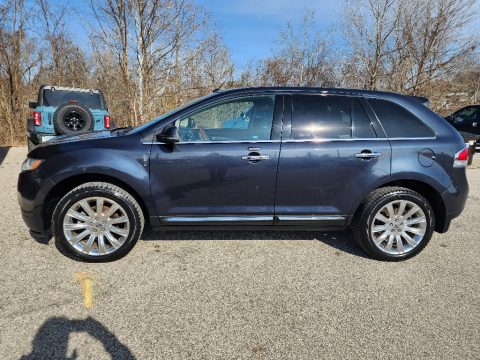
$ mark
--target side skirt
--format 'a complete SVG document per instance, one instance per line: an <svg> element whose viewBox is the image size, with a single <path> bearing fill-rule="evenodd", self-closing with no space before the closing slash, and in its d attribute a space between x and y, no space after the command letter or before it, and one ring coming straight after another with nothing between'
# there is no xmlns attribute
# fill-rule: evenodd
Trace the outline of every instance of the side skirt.
<svg viewBox="0 0 480 360"><path fill-rule="evenodd" d="M196 230L200 229L207 230L285 230L295 231L302 230L308 231L327 230L340 230L345 228L347 218L343 216L331 215L324 216L314 215L280 215L276 216L260 215L249 216L241 215L230 215L226 216L183 216L161 217L151 217L150 222L153 230Z"/></svg>

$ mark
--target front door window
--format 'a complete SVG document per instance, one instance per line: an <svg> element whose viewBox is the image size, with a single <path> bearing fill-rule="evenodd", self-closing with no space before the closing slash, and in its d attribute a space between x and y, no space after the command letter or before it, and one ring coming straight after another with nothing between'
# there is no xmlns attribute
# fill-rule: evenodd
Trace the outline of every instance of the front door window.
<svg viewBox="0 0 480 360"><path fill-rule="evenodd" d="M199 111L179 120L177 124L179 131L180 142L231 141L252 141L270 140L273 119L274 107L274 96L261 96L259 97L251 97L238 99L220 103Z"/></svg>

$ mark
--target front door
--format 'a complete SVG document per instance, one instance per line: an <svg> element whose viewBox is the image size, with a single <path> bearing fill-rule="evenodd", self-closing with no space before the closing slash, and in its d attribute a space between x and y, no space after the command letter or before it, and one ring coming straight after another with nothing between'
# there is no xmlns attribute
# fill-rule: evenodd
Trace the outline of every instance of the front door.
<svg viewBox="0 0 480 360"><path fill-rule="evenodd" d="M275 211L277 224L325 226L343 226L356 201L381 178L389 175L391 150L389 141L384 138L378 123L371 122L363 106L363 99L355 97L331 95L293 95L285 99L286 108L291 108L291 125L286 125L282 144L278 175Z"/></svg>
<svg viewBox="0 0 480 360"><path fill-rule="evenodd" d="M184 116L167 125L174 125L178 128L180 140L176 145L160 144L152 145L150 160L151 194L162 225L202 225L206 224L219 225L230 224L245 225L252 224L271 225L273 220L275 181L281 141L272 138L272 128L275 114L276 120L281 121L283 97L264 95L257 96L246 96L220 101L207 105Z"/></svg>

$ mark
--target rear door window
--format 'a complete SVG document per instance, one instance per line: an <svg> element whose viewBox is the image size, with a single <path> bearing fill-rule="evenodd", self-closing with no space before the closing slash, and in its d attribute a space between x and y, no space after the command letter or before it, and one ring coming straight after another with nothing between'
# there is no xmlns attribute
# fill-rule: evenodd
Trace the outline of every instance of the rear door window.
<svg viewBox="0 0 480 360"><path fill-rule="evenodd" d="M401 106L390 101L375 99L368 99L368 101L372 107L384 129L388 138L411 138L432 137L436 136L433 131L419 119Z"/></svg>
<svg viewBox="0 0 480 360"><path fill-rule="evenodd" d="M358 98L343 96L300 95L292 95L292 138L298 140L321 139L340 139L363 138L374 138L376 135L368 117L363 108Z"/></svg>

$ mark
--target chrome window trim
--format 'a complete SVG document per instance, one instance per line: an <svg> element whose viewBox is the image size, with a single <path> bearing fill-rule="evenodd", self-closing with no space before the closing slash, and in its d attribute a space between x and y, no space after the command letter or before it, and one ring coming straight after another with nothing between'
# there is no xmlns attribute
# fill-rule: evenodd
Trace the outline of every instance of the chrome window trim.
<svg viewBox="0 0 480 360"><path fill-rule="evenodd" d="M338 138L333 138L301 139L286 139L281 142L285 143L295 143L312 142L316 143L329 142L341 142L364 141L375 141L398 140L402 141L411 140L435 140L438 138L436 137L415 137L409 138L405 137L393 138L353 138L343 139Z"/></svg>
<svg viewBox="0 0 480 360"><path fill-rule="evenodd" d="M190 144L238 144L265 143L279 143L282 141L280 140L231 140L225 141L227 140L223 140L221 141L199 141L183 142L179 142L175 144L177 145ZM162 144L165 145L165 143L152 141L142 141L142 144L147 145L158 145Z"/></svg>
<svg viewBox="0 0 480 360"><path fill-rule="evenodd" d="M433 137L398 137L386 138L389 140L437 140L437 136L436 135Z"/></svg>
<svg viewBox="0 0 480 360"><path fill-rule="evenodd" d="M184 144L236 144L263 143L305 143L310 142L314 143L333 142L341 142L364 141L384 141L388 140L397 141L401 141L418 140L422 141L427 140L437 140L437 136L433 137L414 137L410 138L406 137L390 138L351 138L345 139L329 138L321 139L323 138L313 139L295 139L273 140L242 140L220 141L208 141L186 142L181 142L175 143L179 145ZM142 139L142 144L147 145L165 145L165 143L152 141L143 141Z"/></svg>

